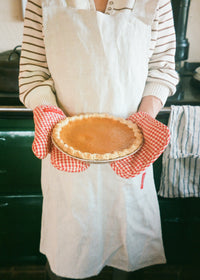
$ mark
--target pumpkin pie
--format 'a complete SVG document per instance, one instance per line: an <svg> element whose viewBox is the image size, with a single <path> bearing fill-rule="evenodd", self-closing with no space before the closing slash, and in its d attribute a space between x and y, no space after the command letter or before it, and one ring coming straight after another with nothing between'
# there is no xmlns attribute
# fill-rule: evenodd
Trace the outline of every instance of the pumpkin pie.
<svg viewBox="0 0 200 280"><path fill-rule="evenodd" d="M69 155L83 160L102 161L117 159L130 155L139 149L143 142L143 135L136 123L120 118L105 114L84 114L67 118L58 122L53 130L52 137L54 144L61 150Z"/></svg>

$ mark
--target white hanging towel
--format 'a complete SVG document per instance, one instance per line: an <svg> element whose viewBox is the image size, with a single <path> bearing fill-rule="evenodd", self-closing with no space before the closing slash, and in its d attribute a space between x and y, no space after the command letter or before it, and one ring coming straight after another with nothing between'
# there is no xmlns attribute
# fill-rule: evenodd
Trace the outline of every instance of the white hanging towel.
<svg viewBox="0 0 200 280"><path fill-rule="evenodd" d="M162 167L162 171L160 189L158 194L163 197L173 198L178 197L200 197L200 106L171 106L171 112L168 125L171 133L171 139L169 144L167 148L163 154Z"/></svg>

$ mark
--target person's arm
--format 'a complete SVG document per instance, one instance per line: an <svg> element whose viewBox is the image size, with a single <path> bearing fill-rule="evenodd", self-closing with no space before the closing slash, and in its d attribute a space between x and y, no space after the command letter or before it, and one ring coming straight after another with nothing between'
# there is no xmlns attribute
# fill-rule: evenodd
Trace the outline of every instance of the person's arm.
<svg viewBox="0 0 200 280"><path fill-rule="evenodd" d="M175 70L175 58L176 42L172 9L170 0L160 0L157 8L154 20L152 26L152 31L151 46L149 54L149 68L147 80L142 99L138 111L144 111L155 117L164 105L166 101L167 97L174 94L176 90L176 86L179 80L177 72Z"/></svg>
<svg viewBox="0 0 200 280"><path fill-rule="evenodd" d="M143 97L143 98L141 102L139 107L138 112L145 112L152 116L154 118L155 118L163 106L161 100L154 96L151 95Z"/></svg>
<svg viewBox="0 0 200 280"><path fill-rule="evenodd" d="M25 16L24 23L24 30L20 62L19 85L19 90L20 94L19 97L22 103L27 107L33 109L37 106L42 105L57 105L56 101L54 84L49 71L46 58L45 47L43 38L42 19L42 13L41 0L28 0L27 3Z"/></svg>

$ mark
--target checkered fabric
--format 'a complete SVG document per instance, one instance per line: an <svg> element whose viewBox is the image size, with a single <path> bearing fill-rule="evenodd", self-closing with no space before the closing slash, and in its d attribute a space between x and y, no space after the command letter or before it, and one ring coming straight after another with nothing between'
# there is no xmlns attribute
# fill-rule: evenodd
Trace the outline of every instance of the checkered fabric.
<svg viewBox="0 0 200 280"><path fill-rule="evenodd" d="M51 150L51 136L52 130L56 123L62 119L66 118L66 117L62 110L54 106L42 105L36 107L33 112L34 117L35 131L35 135L34 140L32 146L33 154L40 159L44 159Z"/></svg>
<svg viewBox="0 0 200 280"><path fill-rule="evenodd" d="M124 178L131 178L136 176L140 174L156 160L162 153L167 146L169 142L170 138L170 133L168 127L150 116L150 115L144 112L139 112L130 116L128 119L137 124L142 130L144 138L144 142L142 148L135 154L124 159L116 161L111 164L112 169L120 176Z"/></svg>
<svg viewBox="0 0 200 280"><path fill-rule="evenodd" d="M32 146L33 153L40 159L44 159L48 153L51 153L51 162L53 166L62 171L73 172L78 172L83 171L89 167L89 165L81 161L72 158L61 152L52 144L51 137L52 132L53 128L57 122L65 118L66 117L62 110L55 106L42 105L35 108L33 112L34 116L35 130L35 137Z"/></svg>
<svg viewBox="0 0 200 280"><path fill-rule="evenodd" d="M90 165L80 160L73 159L72 157L68 156L62 152L57 149L54 145L52 145L51 158L51 164L56 168L59 170L67 172L80 172L86 170Z"/></svg>

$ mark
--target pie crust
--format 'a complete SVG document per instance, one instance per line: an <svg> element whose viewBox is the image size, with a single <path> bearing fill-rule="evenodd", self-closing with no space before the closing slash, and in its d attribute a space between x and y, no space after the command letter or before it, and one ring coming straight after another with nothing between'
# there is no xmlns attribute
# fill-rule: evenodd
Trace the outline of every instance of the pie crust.
<svg viewBox="0 0 200 280"><path fill-rule="evenodd" d="M69 117L57 123L53 130L52 137L54 144L61 150L71 156L84 160L101 161L117 159L127 156L137 151L141 146L143 142L143 135L137 124L131 121L105 114L84 114L76 116Z"/></svg>

